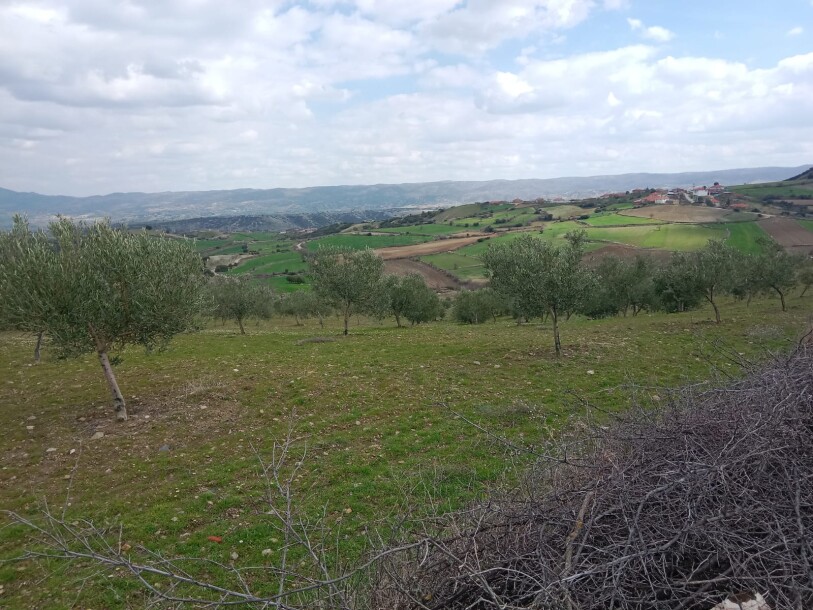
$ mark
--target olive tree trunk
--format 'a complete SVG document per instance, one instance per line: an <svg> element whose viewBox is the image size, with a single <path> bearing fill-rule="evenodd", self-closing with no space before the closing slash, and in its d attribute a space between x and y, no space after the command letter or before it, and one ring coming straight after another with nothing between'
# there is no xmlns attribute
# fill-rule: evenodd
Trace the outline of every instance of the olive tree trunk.
<svg viewBox="0 0 813 610"><path fill-rule="evenodd" d="M552 309L550 318L552 319L556 357L561 357L561 345L559 328L558 321L558 316L556 311Z"/></svg>
<svg viewBox="0 0 813 610"><path fill-rule="evenodd" d="M781 307L783 312L787 311L785 298L784 295L783 291L778 288L775 286L773 286L774 290L779 294L781 302Z"/></svg>
<svg viewBox="0 0 813 610"><path fill-rule="evenodd" d="M38 364L41 360L41 349L44 333L43 331L40 331L37 336L36 346L34 352L34 362Z"/></svg>
<svg viewBox="0 0 813 610"><path fill-rule="evenodd" d="M98 356L113 399L113 405L117 420L124 421L128 419L125 401L118 384L107 354L106 350L99 350Z"/></svg>

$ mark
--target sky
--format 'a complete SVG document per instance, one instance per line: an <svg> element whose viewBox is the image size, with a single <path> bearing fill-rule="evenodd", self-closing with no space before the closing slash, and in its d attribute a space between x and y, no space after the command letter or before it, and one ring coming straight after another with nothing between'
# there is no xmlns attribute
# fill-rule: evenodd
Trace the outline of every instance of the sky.
<svg viewBox="0 0 813 610"><path fill-rule="evenodd" d="M86 195L128 191L196 190L581 176L635 172L670 172L813 163L813 0L231 0L98 0L26 1L0 0L0 187L51 194Z"/></svg>

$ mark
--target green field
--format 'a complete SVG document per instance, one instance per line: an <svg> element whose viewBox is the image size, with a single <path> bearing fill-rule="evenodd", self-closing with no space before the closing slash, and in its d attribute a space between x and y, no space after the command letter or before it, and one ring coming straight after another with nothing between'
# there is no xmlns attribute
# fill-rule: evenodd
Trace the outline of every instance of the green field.
<svg viewBox="0 0 813 610"><path fill-rule="evenodd" d="M234 269L229 272L233 274L256 273L261 273L265 274L301 271L307 268L307 264L302 259L302 254L291 251L262 255L256 258L247 260Z"/></svg>
<svg viewBox="0 0 813 610"><path fill-rule="evenodd" d="M696 225L670 224L663 225L608 228L590 228L586 230L588 239L619 243L645 248L654 248L675 251L689 251L702 248L711 239L725 239L727 235L726 228Z"/></svg>
<svg viewBox="0 0 813 610"><path fill-rule="evenodd" d="M586 220L582 221L586 224L595 227L623 226L632 225L642 225L663 224L659 220L634 216L623 216L616 214L601 213L592 216Z"/></svg>
<svg viewBox="0 0 813 610"><path fill-rule="evenodd" d="M758 199L768 196L772 196L782 198L792 198L800 196L808 196L813 195L813 180L804 180L794 182L790 184L785 182L745 185L730 187L731 190L737 193Z"/></svg>
<svg viewBox="0 0 813 610"><path fill-rule="evenodd" d="M394 246L411 245L430 241L430 238L417 235L361 235L339 234L324 237L307 242L307 249L310 251L315 251L322 247L340 247L360 250L367 248L375 249Z"/></svg>
<svg viewBox="0 0 813 610"><path fill-rule="evenodd" d="M727 374L737 372L728 355L733 351L749 358L791 346L806 323L813 299L793 296L788 314L779 314L776 300L722 301L723 325L710 324L711 310L590 321L575 317L562 324L564 358L554 358L549 327L503 320L474 327L443 322L397 329L393 321L352 323L350 337L341 338L339 322L331 316L322 330L314 320L299 328L286 318L248 327L243 337L230 325L211 324L202 333L180 336L167 351L148 354L134 348L123 351L118 380L128 399L132 419L123 425L114 422L96 357L65 361L54 360L46 344L43 363L31 367L32 336L0 332L0 424L3 428L0 506L32 516L47 502L59 513L67 496L66 520L89 518L100 524L122 521L121 542L166 555L200 557L238 566L267 566L279 561L282 545L263 507L264 492L254 451L269 459L273 441L284 436L293 413L297 455L308 446L295 499L311 517L325 510L344 554L350 557L362 552L366 526L373 521L383 525L397 516L404 501L425 507L424 481L437 489L442 507L457 507L503 476L508 466L521 467L525 460L454 416L453 410L518 443L537 443L572 417L584 415L584 400L610 410L626 408L631 385L644 399L658 387L707 379L718 367ZM46 572L29 562L0 564L3 608L140 608L148 599L118 570L52 562ZM0 556L16 555L28 542L20 527L0 528ZM259 571L242 573L257 593L273 591L274 579ZM334 340L326 343L300 343L317 335ZM208 542L207 536L222 536L223 544ZM91 441L96 430L105 437Z"/></svg>
<svg viewBox="0 0 813 610"><path fill-rule="evenodd" d="M757 242L758 238L763 237L769 237L767 233L755 222L741 223L731 224L726 227L730 236L725 241L730 245L742 251L751 254L759 253L761 250Z"/></svg>
<svg viewBox="0 0 813 610"><path fill-rule="evenodd" d="M441 235L461 232L461 228L457 225L441 224L427 224L411 226L384 228L376 229L375 232L399 233L406 234L429 235Z"/></svg>
<svg viewBox="0 0 813 610"><path fill-rule="evenodd" d="M812 220L801 219L797 221L807 230L813 231L813 220Z"/></svg>
<svg viewBox="0 0 813 610"><path fill-rule="evenodd" d="M463 280L481 278L485 277L485 268L482 262L478 258L462 254L458 252L451 252L432 255L422 257L418 259L441 269L448 271L457 277Z"/></svg>

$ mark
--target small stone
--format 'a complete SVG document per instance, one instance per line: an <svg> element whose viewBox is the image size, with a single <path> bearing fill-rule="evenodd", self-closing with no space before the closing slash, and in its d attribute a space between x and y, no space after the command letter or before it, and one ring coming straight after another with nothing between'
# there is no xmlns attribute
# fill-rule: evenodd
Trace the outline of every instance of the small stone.
<svg viewBox="0 0 813 610"><path fill-rule="evenodd" d="M58 451L57 450L57 449L53 447L51 447L46 449L46 453L50 453Z"/></svg>
<svg viewBox="0 0 813 610"><path fill-rule="evenodd" d="M263 549L261 553L264 557L270 556L272 554L272 550L268 548L264 549Z"/></svg>
<svg viewBox="0 0 813 610"><path fill-rule="evenodd" d="M70 448L69 455L72 455L76 453L76 449L75 448L72 448L71 450Z"/></svg>
<svg viewBox="0 0 813 610"><path fill-rule="evenodd" d="M348 507L344 509L344 513L347 514L353 513L352 508Z"/></svg>
<svg viewBox="0 0 813 610"><path fill-rule="evenodd" d="M32 421L36 420L36 416L32 415L27 418L29 420L27 421Z"/></svg>
<svg viewBox="0 0 813 610"><path fill-rule="evenodd" d="M99 431L97 431L92 435L90 440L98 440L104 437L105 436L103 432Z"/></svg>
<svg viewBox="0 0 813 610"><path fill-rule="evenodd" d="M25 428L29 431L35 430L33 425L29 425Z"/></svg>
<svg viewBox="0 0 813 610"><path fill-rule="evenodd" d="M171 520L172 522L176 522L178 521L178 517L172 517Z"/></svg>
<svg viewBox="0 0 813 610"><path fill-rule="evenodd" d="M232 552L230 556L232 560L236 560L239 558L239 554L236 552Z"/></svg>
<svg viewBox="0 0 813 610"><path fill-rule="evenodd" d="M164 444L159 448L159 452L169 452L171 449L169 445L168 444Z"/></svg>
<svg viewBox="0 0 813 610"><path fill-rule="evenodd" d="M473 360L473 364L478 365L482 364L480 362L480 361L475 360L474 362Z"/></svg>
<svg viewBox="0 0 813 610"><path fill-rule="evenodd" d="M594 375L595 373L595 371L593 370L587 370L587 374L590 375Z"/></svg>

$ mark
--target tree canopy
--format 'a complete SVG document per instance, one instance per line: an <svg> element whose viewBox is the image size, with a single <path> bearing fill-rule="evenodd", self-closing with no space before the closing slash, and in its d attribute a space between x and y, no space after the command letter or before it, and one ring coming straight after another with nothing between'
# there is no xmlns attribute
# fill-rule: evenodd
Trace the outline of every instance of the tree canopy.
<svg viewBox="0 0 813 610"><path fill-rule="evenodd" d="M381 299L387 295L383 283L383 261L371 250L353 250L344 248L328 247L318 249L311 259L310 272L314 290L319 297L340 311L344 319L344 334L348 335L349 318L356 313L374 313L381 310Z"/></svg>
<svg viewBox="0 0 813 610"><path fill-rule="evenodd" d="M164 347L173 336L190 328L200 310L203 279L201 259L186 241L153 237L143 232L133 233L114 228L108 222L86 225L61 218L49 226L49 232L32 231L24 219L17 217L11 231L0 234L0 317L4 325L23 330L44 331L59 356L70 357L96 351L109 385L118 419L127 419L125 402L117 384L108 355L110 351L128 344L140 344L150 349Z"/></svg>
<svg viewBox="0 0 813 610"><path fill-rule="evenodd" d="M559 332L559 321L561 316L567 316L580 308L593 283L593 274L581 264L584 248L584 231L568 233L564 245L557 246L550 242L530 235L523 235L508 243L497 246L491 245L482 258L491 275L491 286L510 300L515 308L529 317L538 317L549 313L553 325L554 343L557 356L561 354L561 344Z"/></svg>

